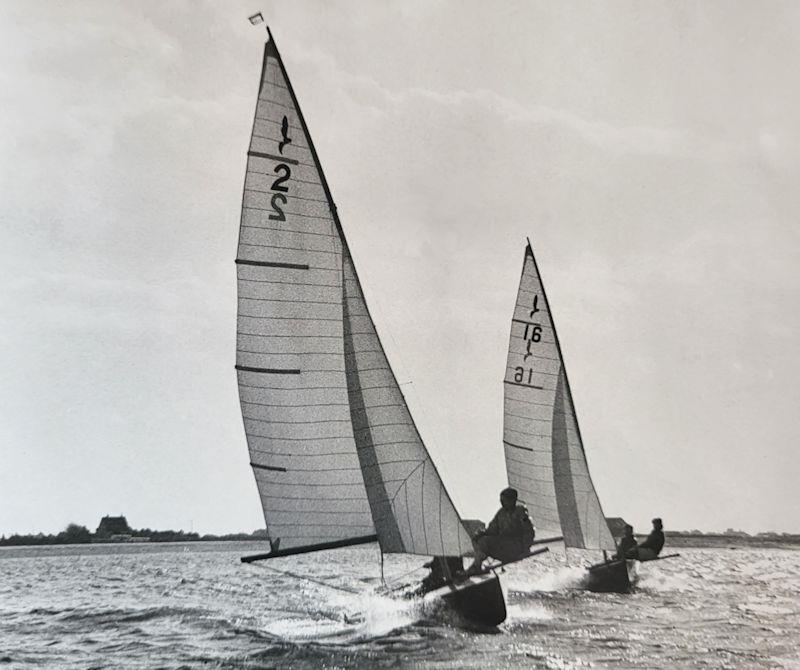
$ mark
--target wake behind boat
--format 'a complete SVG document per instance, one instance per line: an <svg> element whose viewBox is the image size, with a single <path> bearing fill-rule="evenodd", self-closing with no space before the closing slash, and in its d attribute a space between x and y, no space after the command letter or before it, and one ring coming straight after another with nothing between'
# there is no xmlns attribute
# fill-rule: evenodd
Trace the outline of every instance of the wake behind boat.
<svg viewBox="0 0 800 670"><path fill-rule="evenodd" d="M238 299L236 368L245 433L271 545L270 553L242 558L246 563L377 541L382 553L406 553L424 556L465 556L473 544L413 421L374 327L326 178L271 32L265 48L258 98L248 154L237 257ZM506 619L505 605L496 574L447 582L437 595L472 623L494 626Z"/></svg>

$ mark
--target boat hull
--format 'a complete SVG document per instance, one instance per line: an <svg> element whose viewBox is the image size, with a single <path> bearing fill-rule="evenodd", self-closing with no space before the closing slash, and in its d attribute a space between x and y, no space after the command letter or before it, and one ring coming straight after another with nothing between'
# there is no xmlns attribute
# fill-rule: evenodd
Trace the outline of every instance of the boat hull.
<svg viewBox="0 0 800 670"><path fill-rule="evenodd" d="M483 627L494 627L504 622L507 615L505 600L498 577L493 574L473 576L459 582L446 585L426 594L425 601L445 608L456 615L462 623Z"/></svg>
<svg viewBox="0 0 800 670"><path fill-rule="evenodd" d="M596 564L588 568L587 584L586 589L595 592L605 592L628 593L632 591L634 582L632 578L635 573L634 568L635 561L629 560L613 560L608 562Z"/></svg>

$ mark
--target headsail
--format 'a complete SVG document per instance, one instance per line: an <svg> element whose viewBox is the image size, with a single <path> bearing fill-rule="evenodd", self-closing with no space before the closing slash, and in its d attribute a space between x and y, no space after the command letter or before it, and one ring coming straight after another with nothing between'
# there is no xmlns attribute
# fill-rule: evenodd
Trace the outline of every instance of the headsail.
<svg viewBox="0 0 800 670"><path fill-rule="evenodd" d="M384 352L366 305L351 257L345 245L344 261L345 311L345 355L352 417L359 457L378 535L384 551L432 555L462 555L471 548L471 541L427 451L417 430Z"/></svg>
<svg viewBox="0 0 800 670"><path fill-rule="evenodd" d="M425 554L462 553L470 547L465 530L419 437L369 317L325 177L273 39L266 46L257 107L248 156L237 259L238 279L237 366L240 398L250 455L273 548L281 550L367 538L374 532L384 551Z"/></svg>
<svg viewBox="0 0 800 670"><path fill-rule="evenodd" d="M562 534L567 547L614 550L615 545L604 516L589 473L565 368L551 313L531 247L527 245L522 274L512 321L504 388L504 442L507 472L510 485L518 489L521 501L528 505L539 535Z"/></svg>

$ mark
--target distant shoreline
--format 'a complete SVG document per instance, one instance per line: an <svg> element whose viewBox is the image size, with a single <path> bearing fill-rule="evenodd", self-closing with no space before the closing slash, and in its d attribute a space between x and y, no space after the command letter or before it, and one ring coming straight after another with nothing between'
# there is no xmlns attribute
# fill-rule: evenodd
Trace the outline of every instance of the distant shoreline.
<svg viewBox="0 0 800 670"><path fill-rule="evenodd" d="M669 531L665 533L667 547L722 548L785 548L789 549L800 548L800 535L790 534L767 533L755 535L719 533L697 533L678 531ZM644 539L645 535L641 535L640 539Z"/></svg>
<svg viewBox="0 0 800 670"><path fill-rule="evenodd" d="M222 535L187 533L180 531L157 531L150 535L139 535L110 539L90 538L76 542L74 537L66 537L62 534L56 535L16 535L0 538L0 547L46 546L84 544L156 544L172 542L208 543L219 542L242 542L267 541L266 533L262 530L251 533L234 533ZM697 533L678 531L667 531L666 536L666 548L775 548L800 549L800 535L790 534L765 533L757 535L714 533ZM643 540L647 535L637 535L638 540Z"/></svg>
<svg viewBox="0 0 800 670"><path fill-rule="evenodd" d="M202 536L195 533L185 533L181 531L157 531L150 535L126 535L115 537L83 537L67 536L63 534L53 535L16 535L0 538L0 547L20 547L74 545L84 544L91 545L128 544L156 544L182 542L240 542L268 541L264 531L257 531L253 534L239 533L220 535L207 534Z"/></svg>

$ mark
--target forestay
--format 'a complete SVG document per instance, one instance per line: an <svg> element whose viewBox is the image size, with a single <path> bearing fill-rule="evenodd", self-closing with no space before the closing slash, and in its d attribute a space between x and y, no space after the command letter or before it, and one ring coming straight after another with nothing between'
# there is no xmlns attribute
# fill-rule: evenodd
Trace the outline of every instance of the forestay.
<svg viewBox="0 0 800 670"><path fill-rule="evenodd" d="M273 39L266 44L259 96L248 156L237 257L238 283L237 364L240 400L251 460L273 549L285 549L366 537L376 532L383 551L434 554L461 554L470 547L469 539L415 428L370 319L325 178Z"/></svg>
<svg viewBox="0 0 800 670"><path fill-rule="evenodd" d="M507 472L510 485L519 491L521 501L528 506L539 535L563 535L566 547L613 550L615 546L590 477L565 368L551 313L532 250L528 244L511 327L509 348L504 385L504 443Z"/></svg>

